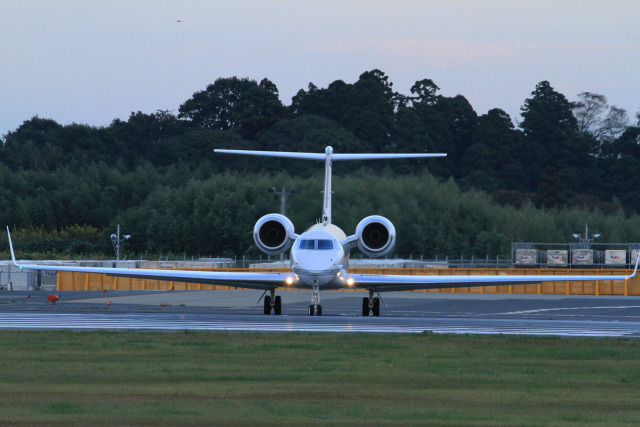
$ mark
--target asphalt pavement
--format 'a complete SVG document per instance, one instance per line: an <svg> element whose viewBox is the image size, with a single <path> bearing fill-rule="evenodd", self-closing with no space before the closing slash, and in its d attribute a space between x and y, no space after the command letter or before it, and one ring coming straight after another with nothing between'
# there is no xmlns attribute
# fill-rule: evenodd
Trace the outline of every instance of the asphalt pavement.
<svg viewBox="0 0 640 427"><path fill-rule="evenodd" d="M384 300L379 318L361 316L361 301L367 292L321 291L322 317L308 316L311 291L282 291L283 315L262 315L261 291L245 290L220 291L114 291L32 292L0 291L0 329L73 329L78 330L115 329L138 330L210 330L359 332L426 332L484 334L509 334L604 337L609 336L640 337L640 297L483 294L426 293L401 292L381 294ZM59 300L50 302L50 295L59 295Z"/></svg>

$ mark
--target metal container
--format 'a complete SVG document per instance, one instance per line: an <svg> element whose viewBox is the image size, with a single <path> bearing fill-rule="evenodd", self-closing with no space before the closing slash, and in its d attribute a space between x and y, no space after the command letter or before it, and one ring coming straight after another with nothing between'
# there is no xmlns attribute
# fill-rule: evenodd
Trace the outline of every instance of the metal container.
<svg viewBox="0 0 640 427"><path fill-rule="evenodd" d="M567 266L569 262L569 254L568 250L547 250L547 265L551 267L551 266L555 266L560 267Z"/></svg>
<svg viewBox="0 0 640 427"><path fill-rule="evenodd" d="M605 250L605 265L627 265L627 254L626 250Z"/></svg>
<svg viewBox="0 0 640 427"><path fill-rule="evenodd" d="M546 251L535 249L516 249L515 256L515 265L535 265L544 264L546 261Z"/></svg>
<svg viewBox="0 0 640 427"><path fill-rule="evenodd" d="M604 255L603 251L599 251L590 249L574 249L571 254L572 258L572 265L600 265L604 263Z"/></svg>

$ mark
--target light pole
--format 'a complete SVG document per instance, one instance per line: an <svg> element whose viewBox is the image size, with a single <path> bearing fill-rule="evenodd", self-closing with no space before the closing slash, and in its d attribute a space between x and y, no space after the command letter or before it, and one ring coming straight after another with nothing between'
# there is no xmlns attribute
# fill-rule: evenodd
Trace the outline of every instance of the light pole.
<svg viewBox="0 0 640 427"><path fill-rule="evenodd" d="M124 245L125 241L132 237L130 236L132 235L126 235L121 238L120 235L120 226L118 223L117 230L117 234L113 234L110 236L116 255L116 260L119 261L122 248Z"/></svg>
<svg viewBox="0 0 640 427"><path fill-rule="evenodd" d="M277 196L280 196L280 213L284 216L286 216L286 205L287 197L295 193L296 191L295 187L292 187L288 193L283 185L281 191L277 191L276 187L270 187L269 190L272 193ZM280 254L280 260L283 261L284 259L284 254Z"/></svg>
<svg viewBox="0 0 640 427"><path fill-rule="evenodd" d="M580 244L577 245L579 248L588 249L590 248L591 244L596 238L600 237L600 234L593 234L591 238L589 238L588 229L588 224L585 224L585 233L583 238L582 235L578 234L573 234L573 237L579 240Z"/></svg>
<svg viewBox="0 0 640 427"><path fill-rule="evenodd" d="M295 188L291 188L289 192L287 192L284 185L283 186L281 191L277 191L276 187L270 187L269 190L272 193L277 196L280 196L280 213L284 216L286 216L286 203L287 197L295 193L296 189Z"/></svg>

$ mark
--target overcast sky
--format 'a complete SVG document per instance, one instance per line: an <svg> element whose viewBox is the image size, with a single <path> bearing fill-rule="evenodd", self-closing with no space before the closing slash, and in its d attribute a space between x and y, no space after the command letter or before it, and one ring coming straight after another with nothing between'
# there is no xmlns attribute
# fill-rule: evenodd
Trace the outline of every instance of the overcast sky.
<svg viewBox="0 0 640 427"><path fill-rule="evenodd" d="M107 127L115 117L126 120L133 111L177 110L182 103L220 77L249 77L258 81L265 77L277 84L283 104L290 105L292 96L312 82L321 88L338 79L353 84L362 72L378 68L388 75L396 91L407 94L415 81L430 77L446 96L464 95L479 115L500 107L518 121L521 106L540 81L545 80L572 101L580 91L589 91L605 95L611 104L626 109L632 119L640 108L640 0L561 0L387 1L365 0L214 1L196 0L0 0L0 135L16 129L22 122L36 115L65 124L74 122Z"/></svg>

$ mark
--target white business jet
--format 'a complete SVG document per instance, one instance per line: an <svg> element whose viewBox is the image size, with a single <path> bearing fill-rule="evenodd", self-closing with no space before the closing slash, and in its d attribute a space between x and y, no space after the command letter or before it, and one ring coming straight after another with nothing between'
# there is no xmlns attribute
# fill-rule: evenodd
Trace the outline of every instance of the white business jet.
<svg viewBox="0 0 640 427"><path fill-rule="evenodd" d="M584 276L578 275L542 275L536 276L518 275L427 276L352 274L347 270L350 249L357 246L360 251L369 257L380 257L389 253L395 245L396 233L393 225L387 218L375 215L364 218L356 227L355 234L348 236L338 227L332 223L331 208L332 183L332 161L443 157L447 154L434 153L414 154L336 154L331 147L326 147L325 153L309 153L231 150L215 149L217 153L278 157L325 161L325 175L322 217L320 221L301 234L296 234L292 222L282 214L268 214L259 219L255 225L253 233L254 240L259 249L268 255L278 255L290 250L291 271L282 273L265 273L213 272L178 270L77 267L66 267L37 264L18 264L9 234L10 248L13 262L18 268L99 273L113 276L219 285L264 290L264 314L282 314L281 296L275 294L278 288L311 289L312 293L309 315L321 315L320 290L357 288L369 291L369 296L362 299L362 316L380 316L380 292L509 284L532 284L555 281L627 280L637 275L638 261L631 276L613 275Z"/></svg>

